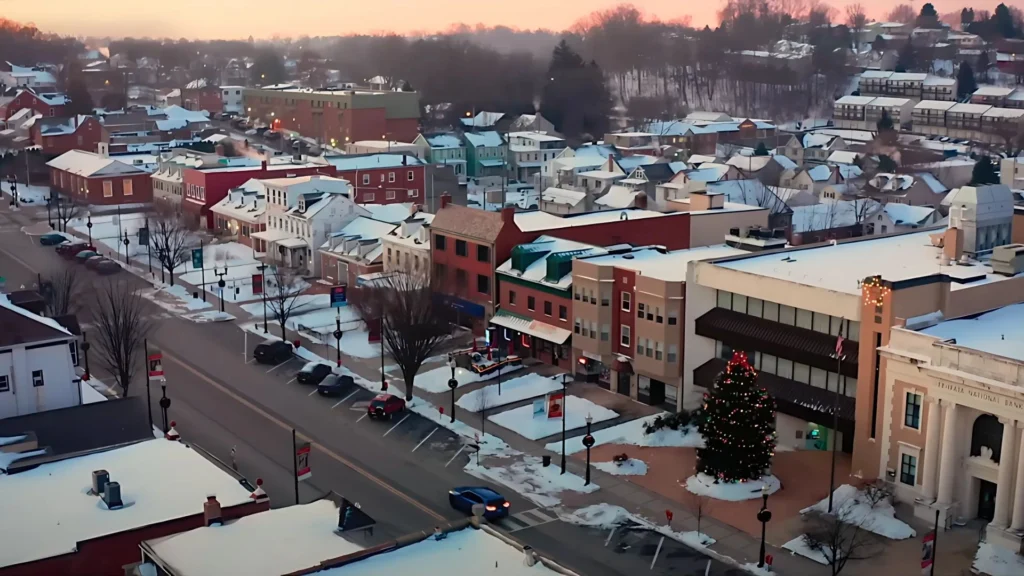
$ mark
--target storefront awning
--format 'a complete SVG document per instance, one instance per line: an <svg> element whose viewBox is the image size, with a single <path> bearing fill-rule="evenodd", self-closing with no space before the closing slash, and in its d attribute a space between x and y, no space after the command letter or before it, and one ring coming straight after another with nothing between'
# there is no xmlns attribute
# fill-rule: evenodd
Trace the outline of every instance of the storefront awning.
<svg viewBox="0 0 1024 576"><path fill-rule="evenodd" d="M560 345L565 343L572 334L569 330L561 328L504 310L501 310L491 319L491 323L500 326L526 334Z"/></svg>

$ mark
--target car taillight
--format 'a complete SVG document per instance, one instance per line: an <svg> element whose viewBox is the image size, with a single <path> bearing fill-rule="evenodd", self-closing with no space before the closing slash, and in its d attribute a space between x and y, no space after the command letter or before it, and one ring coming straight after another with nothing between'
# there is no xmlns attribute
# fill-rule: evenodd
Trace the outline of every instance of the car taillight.
<svg viewBox="0 0 1024 576"><path fill-rule="evenodd" d="M503 503L503 507L508 508L510 507L510 503L506 501L506 502Z"/></svg>
<svg viewBox="0 0 1024 576"><path fill-rule="evenodd" d="M496 511L497 509L497 507L492 505L487 505L486 507L486 511L491 512Z"/></svg>

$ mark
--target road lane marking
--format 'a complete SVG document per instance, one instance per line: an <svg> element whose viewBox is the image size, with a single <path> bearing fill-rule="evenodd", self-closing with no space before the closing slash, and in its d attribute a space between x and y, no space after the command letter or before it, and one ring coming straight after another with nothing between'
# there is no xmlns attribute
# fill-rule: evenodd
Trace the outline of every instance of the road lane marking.
<svg viewBox="0 0 1024 576"><path fill-rule="evenodd" d="M439 522L445 522L446 518L378 477L353 461L338 454L329 448L304 435L320 451L353 470L380 487L407 502ZM222 392L284 430L293 430L292 426L280 420L235 392L197 370L164 349L163 354L167 359L176 363Z"/></svg>
<svg viewBox="0 0 1024 576"><path fill-rule="evenodd" d="M285 361L267 370L266 369L266 373L269 373L284 365L291 361L291 359L289 359Z"/></svg>
<svg viewBox="0 0 1024 576"><path fill-rule="evenodd" d="M334 405L333 405L331 409L333 409L347 400L359 392L359 390L355 390Z"/></svg>
<svg viewBox="0 0 1024 576"><path fill-rule="evenodd" d="M359 422L368 416L368 413L364 413L356 422L358 423Z"/></svg>
<svg viewBox="0 0 1024 576"><path fill-rule="evenodd" d="M314 388L307 396L309 397L318 392L318 389Z"/></svg>
<svg viewBox="0 0 1024 576"><path fill-rule="evenodd" d="M446 468L462 453L465 448L465 445L462 445L456 453L445 465Z"/></svg>
<svg viewBox="0 0 1024 576"><path fill-rule="evenodd" d="M412 452L414 452L421 446L426 442L426 440L430 438L433 434L435 432L440 428L436 427L413 448Z"/></svg>
<svg viewBox="0 0 1024 576"><path fill-rule="evenodd" d="M386 437L391 432L398 427L407 419L412 415L410 414L405 414L407 415L398 422L398 423L391 427L388 431L384 433L382 437Z"/></svg>
<svg viewBox="0 0 1024 576"><path fill-rule="evenodd" d="M293 377L292 379L285 383L289 385L297 380L297 377Z"/></svg>

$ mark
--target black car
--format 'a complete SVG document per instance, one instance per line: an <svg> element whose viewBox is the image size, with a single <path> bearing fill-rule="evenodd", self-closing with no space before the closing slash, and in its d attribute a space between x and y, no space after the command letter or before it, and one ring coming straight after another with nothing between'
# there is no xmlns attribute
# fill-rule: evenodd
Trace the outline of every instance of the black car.
<svg viewBox="0 0 1024 576"><path fill-rule="evenodd" d="M274 341L260 344L254 349L254 356L257 362L264 364L279 364L291 358L293 354L292 344L282 341Z"/></svg>
<svg viewBox="0 0 1024 576"><path fill-rule="evenodd" d="M317 385L328 375L332 373L332 367L327 364L316 362L309 362L302 367L296 376L297 383L304 384Z"/></svg>
<svg viewBox="0 0 1024 576"><path fill-rule="evenodd" d="M317 392L323 396L338 396L342 395L344 391L354 386L354 380L351 376L345 375L338 375L330 374L321 381L317 387Z"/></svg>

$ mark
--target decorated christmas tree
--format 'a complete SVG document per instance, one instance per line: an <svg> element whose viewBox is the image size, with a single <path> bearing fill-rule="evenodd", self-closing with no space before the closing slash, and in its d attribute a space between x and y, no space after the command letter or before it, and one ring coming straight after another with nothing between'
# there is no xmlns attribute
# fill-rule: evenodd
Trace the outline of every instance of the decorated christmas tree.
<svg viewBox="0 0 1024 576"><path fill-rule="evenodd" d="M774 427L775 417L775 401L765 390L756 385L757 373L749 363L745 353L736 351L725 370L716 379L714 388L706 394L698 425L706 447L698 449L698 472L715 478L717 482L734 482L760 479L769 470L774 453L776 438Z"/></svg>

